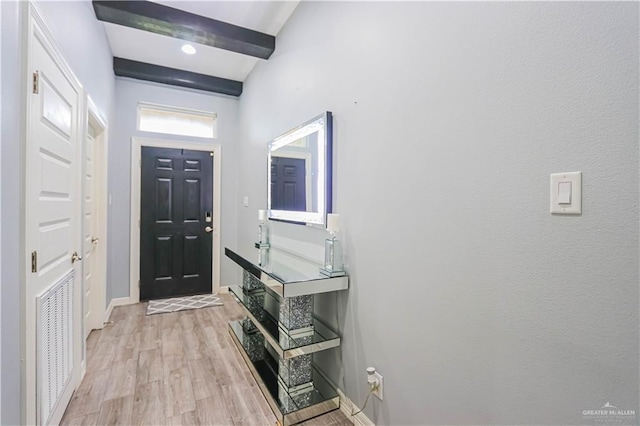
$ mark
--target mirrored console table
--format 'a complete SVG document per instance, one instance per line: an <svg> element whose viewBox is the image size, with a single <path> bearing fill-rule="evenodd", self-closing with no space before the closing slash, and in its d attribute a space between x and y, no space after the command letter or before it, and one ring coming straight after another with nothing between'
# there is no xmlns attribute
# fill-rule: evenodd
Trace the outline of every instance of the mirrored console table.
<svg viewBox="0 0 640 426"><path fill-rule="evenodd" d="M261 263L255 263L227 248L224 254L243 268L242 286L233 286L229 289L243 309L246 318L229 323L229 332L276 416L283 426L292 425L339 408L339 398L337 392L314 363L312 354L340 346L340 336L313 315L313 294L342 290L348 289L348 276L328 277L319 274L318 265L292 255L272 256L276 250L270 249L268 254L261 253Z"/></svg>

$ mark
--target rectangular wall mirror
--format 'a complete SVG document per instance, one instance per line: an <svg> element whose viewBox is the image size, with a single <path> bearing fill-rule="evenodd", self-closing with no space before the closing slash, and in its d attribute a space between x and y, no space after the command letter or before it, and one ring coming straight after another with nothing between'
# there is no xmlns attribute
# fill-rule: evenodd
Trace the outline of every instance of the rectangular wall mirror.
<svg viewBox="0 0 640 426"><path fill-rule="evenodd" d="M270 219L299 223L325 226L326 215L331 212L332 164L332 114L328 111L274 139L269 143L268 150L269 171L268 176L268 210Z"/></svg>

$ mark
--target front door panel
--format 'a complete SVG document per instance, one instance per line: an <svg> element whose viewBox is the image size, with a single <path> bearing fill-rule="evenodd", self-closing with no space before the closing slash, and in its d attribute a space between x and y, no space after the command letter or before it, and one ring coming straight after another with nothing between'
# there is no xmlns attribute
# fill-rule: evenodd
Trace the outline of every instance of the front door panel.
<svg viewBox="0 0 640 426"><path fill-rule="evenodd" d="M205 221L206 213L213 211L213 158L209 151L201 151L146 147L142 147L142 161L140 267L141 286L140 291L140 300L146 300L195 294L210 293L212 289L212 234L205 229L214 225Z"/></svg>
<svg viewBox="0 0 640 426"><path fill-rule="evenodd" d="M271 204L271 208L275 210L303 211L307 211L307 204L305 186L305 160L298 158L278 157L273 153L271 159L271 191L272 197Z"/></svg>

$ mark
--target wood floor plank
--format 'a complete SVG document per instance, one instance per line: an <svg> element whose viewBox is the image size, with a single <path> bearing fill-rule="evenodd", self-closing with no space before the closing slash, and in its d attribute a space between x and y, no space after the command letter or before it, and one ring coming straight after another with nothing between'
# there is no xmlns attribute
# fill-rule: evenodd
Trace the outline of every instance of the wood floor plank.
<svg viewBox="0 0 640 426"><path fill-rule="evenodd" d="M304 422L299 425L301 426L352 426L353 424L341 411L338 410L313 418Z"/></svg>
<svg viewBox="0 0 640 426"><path fill-rule="evenodd" d="M162 381L154 381L136 386L134 398L134 403L132 417L133 425L147 425L152 426L165 425L167 420L165 410L165 405L164 386Z"/></svg>
<svg viewBox="0 0 640 426"><path fill-rule="evenodd" d="M144 319L146 315L146 304L137 304L133 305L129 305L134 307L127 311L126 318L127 318L125 330L125 334L140 332Z"/></svg>
<svg viewBox="0 0 640 426"><path fill-rule="evenodd" d="M200 359L206 357L209 349L205 341L204 336L201 329L197 328L193 328L189 330L185 330L182 336L185 345L184 349L187 355L187 359L191 360Z"/></svg>
<svg viewBox="0 0 640 426"><path fill-rule="evenodd" d="M245 389L246 401L253 410L255 418L262 424L275 424L276 420L276 416L271 409L266 400L257 386L251 386Z"/></svg>
<svg viewBox="0 0 640 426"><path fill-rule="evenodd" d="M87 371L92 371L110 368L116 355L114 348L116 348L118 344L118 336L110 333L110 329L102 329L94 349L91 353L87 352Z"/></svg>
<svg viewBox="0 0 640 426"><path fill-rule="evenodd" d="M188 310L183 312L179 317L179 321L184 331L190 331L195 328L197 323L197 319L195 315L194 310Z"/></svg>
<svg viewBox="0 0 640 426"><path fill-rule="evenodd" d="M167 417L172 417L195 410L196 407L191 378L188 368L185 366L171 371L164 376L165 405Z"/></svg>
<svg viewBox="0 0 640 426"><path fill-rule="evenodd" d="M111 319L114 323L91 333L87 341L87 374L74 394L61 423L67 425L170 425L275 426L276 419L228 332L227 322L243 317L242 309L229 294L222 294L221 298L225 306L146 316L146 303L115 307ZM345 426L353 424L339 410L302 423L306 426Z"/></svg>
<svg viewBox="0 0 640 426"><path fill-rule="evenodd" d="M193 310L195 316L198 323L201 328L208 326L213 326L210 315L209 314L210 309L195 309L197 310Z"/></svg>
<svg viewBox="0 0 640 426"><path fill-rule="evenodd" d="M185 413L179 415L173 416L167 419L167 425L176 426L200 426L195 410Z"/></svg>
<svg viewBox="0 0 640 426"><path fill-rule="evenodd" d="M140 339L140 345L139 347L140 351L149 350L160 348L161 340L161 326L158 324L145 323L142 328ZM159 315L151 315L156 317Z"/></svg>
<svg viewBox="0 0 640 426"><path fill-rule="evenodd" d="M233 421L226 404L226 403L219 393L218 395L208 398L196 401L196 414L199 425L233 425Z"/></svg>
<svg viewBox="0 0 640 426"><path fill-rule="evenodd" d="M234 425L238 426L251 425L256 424L256 416L247 400L239 383L229 385L225 384L221 386L223 395L225 400Z"/></svg>
<svg viewBox="0 0 640 426"><path fill-rule="evenodd" d="M97 425L98 417L100 412L96 412L78 417L70 417L65 415L62 422L61 421L61 426L93 426Z"/></svg>
<svg viewBox="0 0 640 426"><path fill-rule="evenodd" d="M154 381L163 380L163 369L161 349L159 348L155 348L157 349L140 351L138 359L136 377L136 385L148 383Z"/></svg>
<svg viewBox="0 0 640 426"><path fill-rule="evenodd" d="M194 396L196 401L208 398L215 395L220 394L221 390L217 379L214 373L213 367L209 358L200 358L202 359L192 360L188 361L189 370L192 380L192 384L194 392Z"/></svg>
<svg viewBox="0 0 640 426"><path fill-rule="evenodd" d="M204 326L201 331L206 342L207 346L211 352L209 353L216 353L216 351L223 349L226 345L220 342L222 339L218 331L214 325L209 326Z"/></svg>
<svg viewBox="0 0 640 426"><path fill-rule="evenodd" d="M111 324L107 327L105 327L105 334L110 335L124 335L127 328L128 318L129 315L134 315L135 313L134 308L129 307L134 305L130 305L128 306L119 306L114 308L112 312L110 320Z"/></svg>
<svg viewBox="0 0 640 426"><path fill-rule="evenodd" d="M99 331L97 330L92 330L86 340L87 354L92 353L93 353L96 346L99 340Z"/></svg>
<svg viewBox="0 0 640 426"><path fill-rule="evenodd" d="M227 356L228 351L218 350L216 352L217 356L210 358L210 364L211 364L213 373L216 378L217 382L222 385L232 385L235 380L236 372L230 371L227 364L223 360L225 356Z"/></svg>
<svg viewBox="0 0 640 426"><path fill-rule="evenodd" d="M105 390L109 380L109 370L87 371L81 384L72 397L64 416L70 418L84 416L93 413L99 413L104 397Z"/></svg>
<svg viewBox="0 0 640 426"><path fill-rule="evenodd" d="M133 395L128 395L128 396L107 400L103 402L97 422L100 425L131 425L132 423Z"/></svg>
<svg viewBox="0 0 640 426"><path fill-rule="evenodd" d="M336 426L351 426L353 425L353 421L344 415L344 413L338 410L335 411L327 414L328 416L332 417L334 422Z"/></svg>
<svg viewBox="0 0 640 426"><path fill-rule="evenodd" d="M109 370L109 378L104 395L104 400L109 400L134 395L136 375L138 359L130 359L123 362L115 363L113 368Z"/></svg>
<svg viewBox="0 0 640 426"><path fill-rule="evenodd" d="M113 360L115 363L122 362L139 357L138 356L140 343L140 331L133 333L128 333L122 336L118 341L116 348L115 355Z"/></svg>
<svg viewBox="0 0 640 426"><path fill-rule="evenodd" d="M166 324L163 318L163 327L161 331L162 337L162 344L161 344L163 363L165 374L169 374L171 371L186 367L186 355L184 341L182 338L182 329L179 323L175 319L172 323ZM165 316L169 316L171 314L165 314Z"/></svg>
<svg viewBox="0 0 640 426"><path fill-rule="evenodd" d="M162 315L158 314L150 315L146 315L146 311L142 318L141 322L143 329L144 327L153 326L158 328L162 328ZM144 305L145 309L146 310L148 304L146 303L141 304Z"/></svg>

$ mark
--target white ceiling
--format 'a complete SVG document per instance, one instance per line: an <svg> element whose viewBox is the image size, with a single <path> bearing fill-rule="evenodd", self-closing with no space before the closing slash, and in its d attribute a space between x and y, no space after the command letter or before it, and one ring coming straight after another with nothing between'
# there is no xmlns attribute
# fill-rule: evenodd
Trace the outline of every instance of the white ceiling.
<svg viewBox="0 0 640 426"><path fill-rule="evenodd" d="M110 45L113 56L173 68L239 81L245 80L257 62L263 60L254 57L191 42L197 51L194 55L186 55L180 50L185 41L119 25L103 22ZM157 3L203 16L276 36L298 4L298 1L158 1Z"/></svg>
<svg viewBox="0 0 640 426"><path fill-rule="evenodd" d="M300 1L193 1L179 1L153 0L153 2L199 15L229 23L272 35L277 35Z"/></svg>
<svg viewBox="0 0 640 426"><path fill-rule="evenodd" d="M190 55L184 54L180 48L185 44L183 40L105 22L105 27L113 56L173 68L240 81L244 81L259 59L254 57L204 45L191 43L197 50L196 54Z"/></svg>

